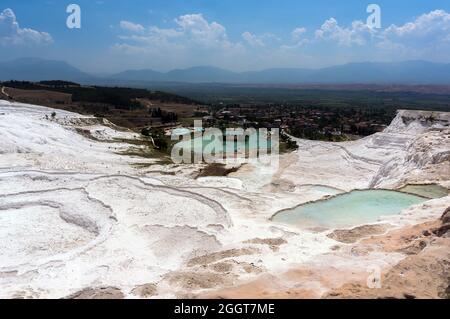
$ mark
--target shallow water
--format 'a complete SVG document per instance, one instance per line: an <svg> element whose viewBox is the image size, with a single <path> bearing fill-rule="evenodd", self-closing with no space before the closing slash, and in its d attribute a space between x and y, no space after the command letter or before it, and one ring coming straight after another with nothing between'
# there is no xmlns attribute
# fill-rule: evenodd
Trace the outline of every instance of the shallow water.
<svg viewBox="0 0 450 319"><path fill-rule="evenodd" d="M272 145L271 139L267 139L263 138L259 139L259 134L258 134L250 139L248 137L244 140L237 139L233 141L229 141L225 140L218 142L224 152L229 148L233 152L238 151L238 150L243 152L251 150L258 150L260 147L264 149L270 150ZM189 141L182 141L176 144L174 147L179 149L183 149L187 151L191 150L197 153L202 153L203 150L210 145L210 148L214 149L213 148L216 141L214 136L208 135L206 134L201 137L197 138L193 138Z"/></svg>
<svg viewBox="0 0 450 319"><path fill-rule="evenodd" d="M413 205L421 203L427 200L426 198L400 192L384 190L367 190L363 191L355 191L324 200L306 204L293 209L284 211L279 213L273 217L273 221L303 227L347 228L363 224L372 223L379 221L381 216L386 216L399 214L403 210Z"/></svg>
<svg viewBox="0 0 450 319"><path fill-rule="evenodd" d="M323 185L303 185L305 186L300 186L300 189L304 188L309 191L313 191L317 192L322 193L325 195L335 195L343 193L345 191L339 190L339 189Z"/></svg>
<svg viewBox="0 0 450 319"><path fill-rule="evenodd" d="M418 195L433 199L437 198L441 198L449 195L449 190L439 185L433 184L429 185L408 185L400 189L399 190L399 191Z"/></svg>

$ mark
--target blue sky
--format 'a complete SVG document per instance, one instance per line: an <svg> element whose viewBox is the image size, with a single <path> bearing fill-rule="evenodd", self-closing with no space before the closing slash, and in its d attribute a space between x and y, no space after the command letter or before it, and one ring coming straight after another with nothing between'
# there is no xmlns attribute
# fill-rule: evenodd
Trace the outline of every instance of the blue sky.
<svg viewBox="0 0 450 319"><path fill-rule="evenodd" d="M129 1L107 0L74 0L81 8L82 28L77 30L66 28L66 8L71 2L56 0L0 0L0 60L33 56L64 60L85 71L107 73L136 68L151 68L157 70L165 70L201 65L211 65L239 71L279 67L319 67L350 62L422 59L450 63L450 1L446 0L374 0L370 1L352 0L341 1L321 0L312 1L290 0L220 0L137 0ZM368 14L365 8L372 3L378 4L381 9L381 29L371 29L366 24Z"/></svg>

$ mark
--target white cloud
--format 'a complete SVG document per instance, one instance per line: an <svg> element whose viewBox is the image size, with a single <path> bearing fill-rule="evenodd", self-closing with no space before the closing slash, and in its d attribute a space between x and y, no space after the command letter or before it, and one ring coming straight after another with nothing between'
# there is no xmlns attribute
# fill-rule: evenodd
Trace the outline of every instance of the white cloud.
<svg viewBox="0 0 450 319"><path fill-rule="evenodd" d="M205 20L202 14L189 14L181 16L174 20L176 27L172 28L160 28L156 26L145 28L141 25L126 21L121 21L121 27L129 31L133 31L143 33L139 36L121 36L121 40L131 40L142 43L163 45L161 44L179 44L190 45L194 44L208 47L221 46L225 46L229 45L225 27L216 22L209 22Z"/></svg>
<svg viewBox="0 0 450 319"><path fill-rule="evenodd" d="M399 26L393 24L383 31L380 35L380 41L376 46L381 50L399 58L408 59L424 59L449 62L450 50L450 14L443 10L436 10L421 15L414 20Z"/></svg>
<svg viewBox="0 0 450 319"><path fill-rule="evenodd" d="M49 33L37 31L29 28L21 28L12 9L5 9L0 14L0 45L18 45L41 44L45 44L52 43L53 39Z"/></svg>
<svg viewBox="0 0 450 319"><path fill-rule="evenodd" d="M140 32L118 36L122 43L117 43L112 47L115 53L135 54L136 60L141 59L150 59L156 64L160 60L168 68L180 67L192 65L216 64L230 62L230 66L235 61L235 57L244 53L245 48L240 42L232 42L228 39L226 28L218 22L210 22L205 19L201 13L183 15L173 20L174 26L170 28L162 28L158 26L151 26Z"/></svg>
<svg viewBox="0 0 450 319"><path fill-rule="evenodd" d="M306 34L307 29L303 27L298 27L291 32L291 37L292 43L286 44L282 44L280 48L280 49L284 51L289 50L296 50L301 49L309 43L310 43L310 39L307 38L305 34Z"/></svg>
<svg viewBox="0 0 450 319"><path fill-rule="evenodd" d="M223 67L240 68L259 68L283 66L317 66L369 60L390 61L412 59L426 59L450 63L450 14L442 10L437 10L422 15L412 21L399 26L392 25L385 29L370 28L363 21L354 21L348 26L340 25L335 18L329 18L309 36L305 27L297 27L289 34L281 38L273 34L255 34L248 31L243 32L239 38L232 40L228 37L226 27L217 22L208 22L202 14L187 14L173 20L173 27L163 28L156 26L145 28L141 25L131 22L122 28L133 32L118 37L122 42L113 46L116 51L141 57L143 62L150 60L161 65L165 68L211 64Z"/></svg>
<svg viewBox="0 0 450 319"><path fill-rule="evenodd" d="M343 27L339 25L336 19L332 18L328 19L324 23L315 33L316 42L324 41L331 45L334 43L341 47L351 47L355 46L366 49L366 57L372 57L385 60L412 59L425 59L449 62L450 42L450 14L443 10L436 10L421 15L412 21L399 26L394 24L383 30L369 28L366 24L361 21L354 21L350 27Z"/></svg>
<svg viewBox="0 0 450 319"><path fill-rule="evenodd" d="M183 30L192 34L196 36L203 36L222 37L226 36L226 32L225 28L220 24L216 22L208 23L204 18L202 14L187 14L189 15L184 15L174 20Z"/></svg>
<svg viewBox="0 0 450 319"><path fill-rule="evenodd" d="M415 21L407 23L401 26L392 25L384 31L385 35L390 36L396 36L400 38L404 37L408 37L412 36L416 38L419 37L426 37L431 36L437 38L444 37L448 35L450 31L450 14L443 10L436 10L423 15L419 16Z"/></svg>
<svg viewBox="0 0 450 319"><path fill-rule="evenodd" d="M120 27L125 30L135 32L141 32L145 30L145 29L142 25L127 21L123 20L124 21L120 21Z"/></svg>
<svg viewBox="0 0 450 319"><path fill-rule="evenodd" d="M241 35L244 40L250 45L256 47L261 47L265 45L262 39L259 37L247 31Z"/></svg>
<svg viewBox="0 0 450 319"><path fill-rule="evenodd" d="M394 42L424 45L436 45L444 43L448 41L450 32L450 14L443 10L436 10L420 16L413 21L400 26L392 25L383 32L383 36L385 40Z"/></svg>
<svg viewBox="0 0 450 319"><path fill-rule="evenodd" d="M340 46L348 46L357 45L362 46L367 44L375 34L376 30L369 27L361 21L353 21L351 27L345 28L340 26L335 18L330 18L324 22L320 29L316 30L315 35L316 39L329 41L333 41L337 42Z"/></svg>
<svg viewBox="0 0 450 319"><path fill-rule="evenodd" d="M300 40L306 32L307 31L306 28L302 27L297 27L299 28L294 29L291 34L292 38L296 41Z"/></svg>
<svg viewBox="0 0 450 319"><path fill-rule="evenodd" d="M214 22L209 23L201 14L190 14L181 16L175 20L176 24L180 27L178 31L183 34L186 38L195 43L202 45L206 47L228 46L230 44L228 40L225 27L218 23Z"/></svg>

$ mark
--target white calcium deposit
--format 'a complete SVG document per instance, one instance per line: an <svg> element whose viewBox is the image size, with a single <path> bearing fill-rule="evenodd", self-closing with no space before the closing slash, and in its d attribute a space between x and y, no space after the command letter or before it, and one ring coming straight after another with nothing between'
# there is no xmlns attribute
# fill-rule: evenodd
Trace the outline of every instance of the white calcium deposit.
<svg viewBox="0 0 450 319"><path fill-rule="evenodd" d="M128 297L137 297L131 293L135 286L152 283L158 287L155 297L171 297L192 291L181 281L167 279L185 273L225 275L212 266L221 262L231 262L233 266L227 273L228 281L199 287L193 286L192 290L214 288L255 277L262 273L280 272L330 252L337 242L327 237L328 231L307 231L273 223L269 218L278 211L324 197L328 193L312 185L321 185L344 191L374 187L395 188L410 182L436 182L449 187L450 113L436 113L432 121L427 120L429 112L401 111L387 131L354 142L331 143L297 140L300 147L298 151L281 156L279 169L274 171L258 165L246 165L229 177L194 177L199 168L157 164L155 160L123 155L131 146L126 141L140 138L137 134L117 128L109 122L86 116L45 107L0 101L0 297L60 298L89 287L117 287ZM391 222L397 226L437 218L441 208L450 203L447 197L410 208ZM209 255L203 265L193 265L193 259ZM282 239L282 243L271 244L269 239ZM398 260L397 254L382 261Z"/></svg>

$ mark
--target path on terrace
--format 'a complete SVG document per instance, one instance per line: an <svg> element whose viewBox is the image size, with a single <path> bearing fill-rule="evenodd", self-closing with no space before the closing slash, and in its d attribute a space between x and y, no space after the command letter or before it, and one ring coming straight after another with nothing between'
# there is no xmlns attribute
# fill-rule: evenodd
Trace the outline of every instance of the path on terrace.
<svg viewBox="0 0 450 319"><path fill-rule="evenodd" d="M6 97L10 99L12 97L4 90L7 89L3 86L1 90L1 93L6 96Z"/></svg>

